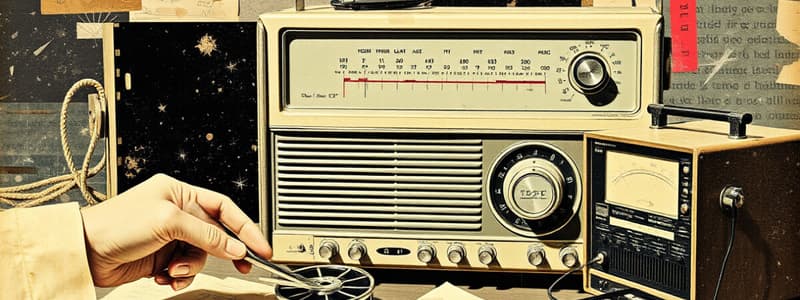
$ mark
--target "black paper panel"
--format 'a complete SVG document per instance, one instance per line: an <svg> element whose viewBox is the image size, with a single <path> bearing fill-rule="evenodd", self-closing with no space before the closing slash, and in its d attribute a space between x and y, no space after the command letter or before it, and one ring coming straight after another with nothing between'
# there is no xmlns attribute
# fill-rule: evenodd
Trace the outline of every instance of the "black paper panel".
<svg viewBox="0 0 800 300"><path fill-rule="evenodd" d="M117 148L119 193L124 191L157 173L164 173L189 183L227 194L254 220L258 220L258 187L256 81L256 23L226 23L120 23L114 34L115 49L119 49L119 56L115 58L115 66L121 73L116 80L116 89L122 96L117 103L116 122L119 141ZM125 88L125 73L130 73L130 90Z"/></svg>

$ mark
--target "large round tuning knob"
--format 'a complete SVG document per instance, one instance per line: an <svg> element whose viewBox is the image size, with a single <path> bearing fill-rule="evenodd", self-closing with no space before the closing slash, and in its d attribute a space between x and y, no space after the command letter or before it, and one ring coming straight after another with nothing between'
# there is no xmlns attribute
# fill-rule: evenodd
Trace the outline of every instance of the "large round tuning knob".
<svg viewBox="0 0 800 300"><path fill-rule="evenodd" d="M528 249L527 257L529 262L532 266L539 266L543 263L545 262L545 254L544 250L541 245L531 245Z"/></svg>
<svg viewBox="0 0 800 300"><path fill-rule="evenodd" d="M330 259L338 255L338 245L335 241L331 240L323 240L320 244L319 249L318 247L318 252L321 258L326 259Z"/></svg>
<svg viewBox="0 0 800 300"><path fill-rule="evenodd" d="M504 226L516 233L524 236L537 237L553 233L567 225L577 212L580 205L580 181L578 169L566 153L551 145L531 142L525 142L513 146L501 155L492 167L488 185L493 213Z"/></svg>
<svg viewBox="0 0 800 300"><path fill-rule="evenodd" d="M577 266L579 262L578 254L576 249L571 246L566 246L560 250L559 254L563 265L568 268L572 268Z"/></svg>
<svg viewBox="0 0 800 300"><path fill-rule="evenodd" d="M430 263L434 259L436 255L436 251L434 246L429 244L421 244L418 248L417 253L417 257L420 262L425 263Z"/></svg>
<svg viewBox="0 0 800 300"><path fill-rule="evenodd" d="M538 220L549 216L559 207L562 197L562 191L564 183L564 177L555 165L546 159L536 158L531 158L514 166L508 173L513 175L505 179L504 186L506 193L510 197L506 199L509 208L517 215L525 219L532 220Z"/></svg>
<svg viewBox="0 0 800 300"><path fill-rule="evenodd" d="M363 256L367 253L366 246L363 242L359 241L353 241L350 245L348 249L348 257L353 260L359 260L363 258Z"/></svg>
<svg viewBox="0 0 800 300"><path fill-rule="evenodd" d="M598 92L606 86L609 80L608 70L603 59L595 54L587 53L577 57L573 63L572 74L575 83L581 92L587 94L593 94Z"/></svg>
<svg viewBox="0 0 800 300"><path fill-rule="evenodd" d="M488 265L495 261L496 257L496 251L494 246L490 245L484 245L479 248L478 253L478 258L481 263L485 265Z"/></svg>

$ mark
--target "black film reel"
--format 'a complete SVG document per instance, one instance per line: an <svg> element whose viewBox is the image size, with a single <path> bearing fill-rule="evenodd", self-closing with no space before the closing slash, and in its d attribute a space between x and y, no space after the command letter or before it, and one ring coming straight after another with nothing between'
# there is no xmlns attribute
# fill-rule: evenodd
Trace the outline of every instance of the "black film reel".
<svg viewBox="0 0 800 300"><path fill-rule="evenodd" d="M277 285L275 288L275 293L278 299L293 300L314 300L318 299L323 300L363 300L372 299L372 295L375 286L375 282L372 276L364 270L359 268L349 266L337 265L319 265L300 268L293 272L324 285L341 285L340 288L330 291L316 291L297 287Z"/></svg>

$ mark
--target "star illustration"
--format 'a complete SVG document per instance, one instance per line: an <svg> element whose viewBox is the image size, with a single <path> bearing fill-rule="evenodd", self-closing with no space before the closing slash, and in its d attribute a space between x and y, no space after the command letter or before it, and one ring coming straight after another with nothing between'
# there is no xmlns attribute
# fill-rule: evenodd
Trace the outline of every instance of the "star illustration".
<svg viewBox="0 0 800 300"><path fill-rule="evenodd" d="M166 110L167 105L163 104L160 103L158 106L158 111L161 112L165 112Z"/></svg>
<svg viewBox="0 0 800 300"><path fill-rule="evenodd" d="M202 36L195 47L196 48L205 56L211 56L212 52L218 49L217 48L216 40L211 36L206 33L204 36Z"/></svg>
<svg viewBox="0 0 800 300"><path fill-rule="evenodd" d="M237 70L237 67L238 63L233 62L229 62L225 67L229 72L233 72Z"/></svg>
<svg viewBox="0 0 800 300"><path fill-rule="evenodd" d="M246 185L247 179L239 177L237 180L231 182L234 184L237 189L242 190L243 190Z"/></svg>

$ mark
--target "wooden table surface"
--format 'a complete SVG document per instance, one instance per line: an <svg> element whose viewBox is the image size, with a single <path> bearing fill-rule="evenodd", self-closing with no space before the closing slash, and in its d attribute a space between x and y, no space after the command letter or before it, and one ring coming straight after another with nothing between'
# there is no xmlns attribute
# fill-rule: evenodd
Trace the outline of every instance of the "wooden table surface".
<svg viewBox="0 0 800 300"><path fill-rule="evenodd" d="M397 270L378 269L367 270L375 277L377 284L373 297L377 300L407 300L417 299L443 283L448 282L478 297L485 299L547 299L546 291L548 286L559 276L552 274L521 274L474 272ZM248 275L239 274L228 261L210 257L203 272L205 274L220 278L231 277L249 280L254 280L259 277L269 277L267 272L256 268ZM572 275L561 281L554 295L558 300L571 300L585 298L591 296L580 291L581 284L579 275ZM97 297L102 298L115 288L97 288ZM153 282L152 288L160 288ZM147 291L142 291L142 296L147 295ZM269 297L265 299L275 299Z"/></svg>

